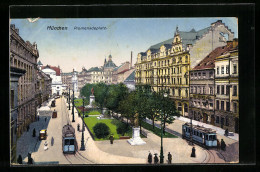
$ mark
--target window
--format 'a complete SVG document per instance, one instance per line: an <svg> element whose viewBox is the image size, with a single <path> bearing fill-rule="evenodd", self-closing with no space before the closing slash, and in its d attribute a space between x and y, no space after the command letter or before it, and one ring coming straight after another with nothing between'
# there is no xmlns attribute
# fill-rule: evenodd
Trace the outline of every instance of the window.
<svg viewBox="0 0 260 172"><path fill-rule="evenodd" d="M194 76L197 77L197 73L194 73Z"/></svg>
<svg viewBox="0 0 260 172"><path fill-rule="evenodd" d="M213 77L213 73L212 70L209 74L209 77L212 78Z"/></svg>
<svg viewBox="0 0 260 172"><path fill-rule="evenodd" d="M188 97L188 89L185 90L186 94L186 97Z"/></svg>
<svg viewBox="0 0 260 172"><path fill-rule="evenodd" d="M182 107L181 103L178 103L178 111L182 111Z"/></svg>
<svg viewBox="0 0 260 172"><path fill-rule="evenodd" d="M205 87L203 87L203 94L205 94Z"/></svg>
<svg viewBox="0 0 260 172"><path fill-rule="evenodd" d="M221 69L221 74L224 74L224 66L222 66Z"/></svg>
<svg viewBox="0 0 260 172"><path fill-rule="evenodd" d="M181 88L179 88L178 93L179 91L179 96L181 96Z"/></svg>
<svg viewBox="0 0 260 172"><path fill-rule="evenodd" d="M237 96L237 86L235 84L233 87L233 96Z"/></svg>
<svg viewBox="0 0 260 172"><path fill-rule="evenodd" d="M227 116L226 119L226 126L229 126L229 121Z"/></svg>
<svg viewBox="0 0 260 172"><path fill-rule="evenodd" d="M219 110L219 100L216 100L216 109Z"/></svg>
<svg viewBox="0 0 260 172"><path fill-rule="evenodd" d="M221 88L221 94L224 95L224 85L222 85Z"/></svg>
<svg viewBox="0 0 260 172"><path fill-rule="evenodd" d="M214 88L210 87L210 94L213 95L213 89Z"/></svg>
<svg viewBox="0 0 260 172"><path fill-rule="evenodd" d="M191 77L193 77L193 73L191 73Z"/></svg>
<svg viewBox="0 0 260 172"><path fill-rule="evenodd" d="M233 109L234 113L237 113L237 103L234 102L233 105Z"/></svg>
<svg viewBox="0 0 260 172"><path fill-rule="evenodd" d="M193 92L193 87L191 86L190 88L192 89L190 90L192 94Z"/></svg>
<svg viewBox="0 0 260 172"><path fill-rule="evenodd" d="M229 95L230 93L230 89L229 85L226 85L226 95Z"/></svg>
<svg viewBox="0 0 260 172"><path fill-rule="evenodd" d="M175 73L175 67L174 69L174 75Z"/></svg>
<svg viewBox="0 0 260 172"><path fill-rule="evenodd" d="M198 74L199 78L201 75L200 71Z"/></svg>
<svg viewBox="0 0 260 172"><path fill-rule="evenodd" d="M175 77L174 79L174 85L175 83Z"/></svg>
<svg viewBox="0 0 260 172"><path fill-rule="evenodd" d="M226 74L229 74L229 65L226 65Z"/></svg>
<svg viewBox="0 0 260 172"><path fill-rule="evenodd" d="M209 103L210 107L213 108L213 103Z"/></svg>
<svg viewBox="0 0 260 172"><path fill-rule="evenodd" d="M175 90L176 89L172 88L172 93L173 97L175 94Z"/></svg>
<svg viewBox="0 0 260 172"><path fill-rule="evenodd" d="M217 85L217 94L220 94L220 87L221 86Z"/></svg>
<svg viewBox="0 0 260 172"><path fill-rule="evenodd" d="M221 101L221 110L224 110L224 101Z"/></svg>
<svg viewBox="0 0 260 172"><path fill-rule="evenodd" d="M182 78L180 78L180 84L182 84Z"/></svg>
<svg viewBox="0 0 260 172"><path fill-rule="evenodd" d="M11 108L14 109L14 90L11 90Z"/></svg>
<svg viewBox="0 0 260 172"><path fill-rule="evenodd" d="M216 123L219 123L219 116L216 116Z"/></svg>
<svg viewBox="0 0 260 172"><path fill-rule="evenodd" d="M195 87L195 93L197 93L197 87Z"/></svg>
<svg viewBox="0 0 260 172"><path fill-rule="evenodd" d="M233 74L237 74L237 65L235 64L233 64Z"/></svg>
<svg viewBox="0 0 260 172"><path fill-rule="evenodd" d="M230 102L226 102L226 111L230 111Z"/></svg>
<svg viewBox="0 0 260 172"><path fill-rule="evenodd" d="M203 72L203 77L206 77L206 72Z"/></svg>
<svg viewBox="0 0 260 172"><path fill-rule="evenodd" d="M217 67L217 74L219 74L219 67Z"/></svg>

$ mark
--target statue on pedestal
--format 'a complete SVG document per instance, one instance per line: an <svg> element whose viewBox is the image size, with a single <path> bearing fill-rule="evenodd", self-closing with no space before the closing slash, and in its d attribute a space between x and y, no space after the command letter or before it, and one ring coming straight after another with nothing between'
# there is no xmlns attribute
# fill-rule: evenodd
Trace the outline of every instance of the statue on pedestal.
<svg viewBox="0 0 260 172"><path fill-rule="evenodd" d="M94 88L92 86L91 92L93 96L94 94Z"/></svg>

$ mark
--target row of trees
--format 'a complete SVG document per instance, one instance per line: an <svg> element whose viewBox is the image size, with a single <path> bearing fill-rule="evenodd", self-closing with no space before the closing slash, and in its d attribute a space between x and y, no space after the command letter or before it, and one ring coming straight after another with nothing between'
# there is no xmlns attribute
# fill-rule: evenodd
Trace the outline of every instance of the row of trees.
<svg viewBox="0 0 260 172"><path fill-rule="evenodd" d="M91 88L94 88L94 92L95 100L98 104L101 109L105 107L112 112L118 113L127 120L127 127L129 123L129 120L132 124L134 120L137 120L141 131L143 120L147 118L153 120L153 129L155 120L162 120L163 124L163 131L165 135L165 129L166 123L173 123L174 119L174 116L179 116L179 112L176 109L174 101L170 99L166 92L162 91L160 92L156 92L152 91L149 85L136 86L136 90L129 92L128 88L124 84L120 83L120 84L107 85L104 83L99 83L95 84L86 84L81 90L81 95L89 97L91 93Z"/></svg>

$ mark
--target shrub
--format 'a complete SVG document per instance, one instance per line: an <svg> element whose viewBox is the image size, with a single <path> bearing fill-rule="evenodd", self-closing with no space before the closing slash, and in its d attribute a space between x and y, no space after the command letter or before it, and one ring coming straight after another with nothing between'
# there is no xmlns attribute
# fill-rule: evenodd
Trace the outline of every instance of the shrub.
<svg viewBox="0 0 260 172"><path fill-rule="evenodd" d="M122 135L123 137L124 135L130 128L130 127L123 123L122 123L118 125L117 126L117 133Z"/></svg>
<svg viewBox="0 0 260 172"><path fill-rule="evenodd" d="M100 139L100 138L104 138L109 135L110 131L109 133L109 127L104 123L97 123L93 128L94 134L95 132L96 137Z"/></svg>

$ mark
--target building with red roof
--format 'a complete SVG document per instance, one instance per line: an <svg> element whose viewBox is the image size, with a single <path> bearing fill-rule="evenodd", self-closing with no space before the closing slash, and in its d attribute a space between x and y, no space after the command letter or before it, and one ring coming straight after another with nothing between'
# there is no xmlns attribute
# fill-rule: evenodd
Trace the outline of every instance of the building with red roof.
<svg viewBox="0 0 260 172"><path fill-rule="evenodd" d="M189 110L189 116L193 118L192 119L206 123L211 123L209 124L215 125L216 121L215 110L214 111L215 103L215 62L216 58L224 54L225 54L232 49L233 49L233 46L232 41L228 41L227 45L219 47L218 47L211 52L196 65L190 72L190 87Z"/></svg>

